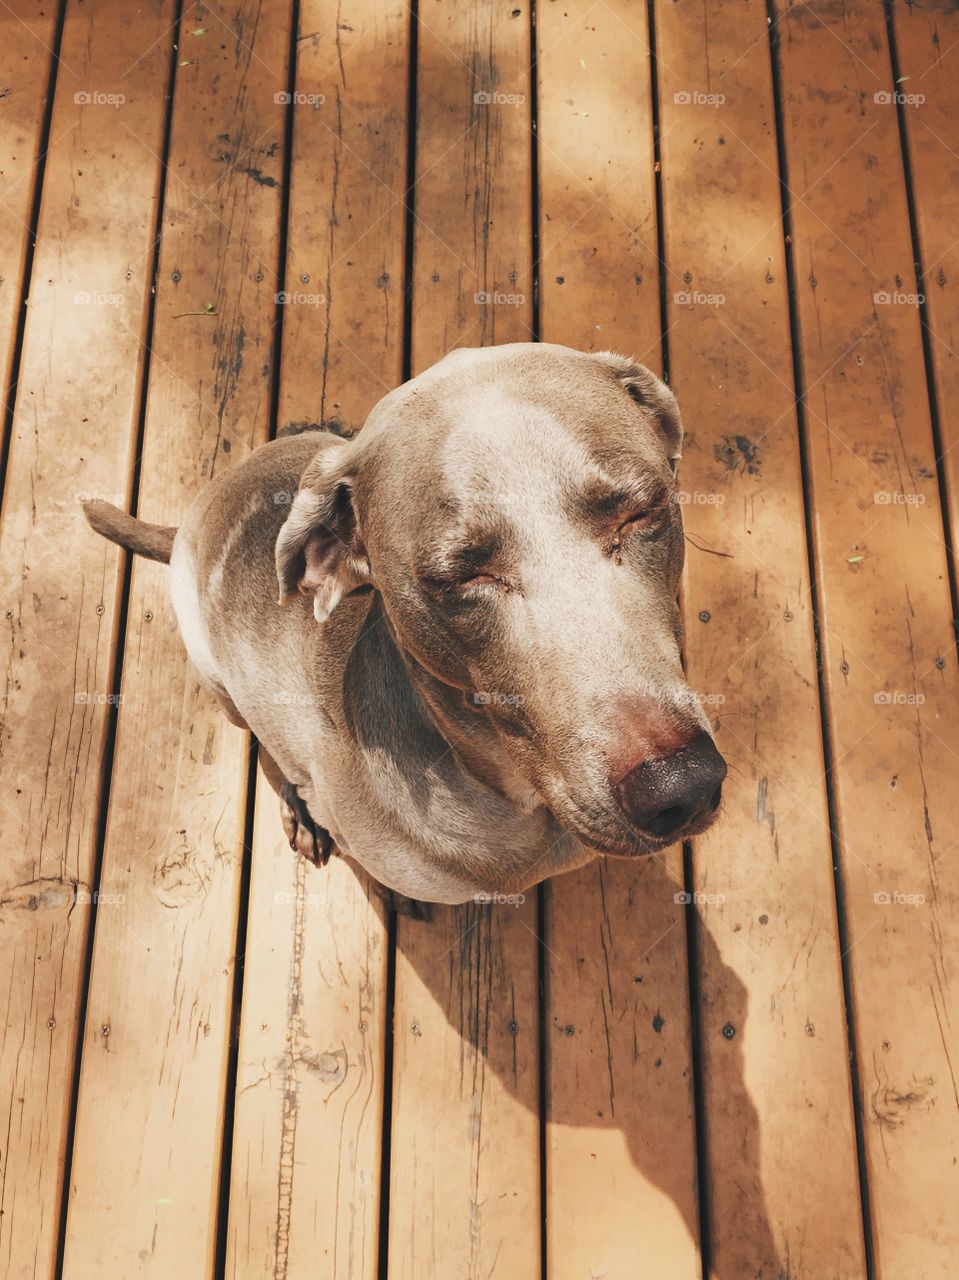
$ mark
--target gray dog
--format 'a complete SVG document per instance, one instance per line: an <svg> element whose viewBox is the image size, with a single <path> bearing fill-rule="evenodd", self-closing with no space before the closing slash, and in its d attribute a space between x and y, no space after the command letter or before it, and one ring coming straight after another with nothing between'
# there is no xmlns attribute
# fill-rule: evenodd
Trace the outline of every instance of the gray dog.
<svg viewBox="0 0 959 1280"><path fill-rule="evenodd" d="M647 369L613 353L585 354L555 345L514 344L479 350L459 349L379 402L354 440L314 433L277 440L213 481L191 507L178 531L145 524L104 503L86 504L87 517L97 531L135 552L170 563L172 596L183 639L200 676L234 722L253 730L266 774L284 799L284 822L295 846L322 862L333 848L357 861L408 910L419 900L456 903L487 894L513 894L602 854L635 857L705 830L718 810L726 767L682 671L677 593L684 553L681 513L673 485L683 430L673 394Z"/></svg>

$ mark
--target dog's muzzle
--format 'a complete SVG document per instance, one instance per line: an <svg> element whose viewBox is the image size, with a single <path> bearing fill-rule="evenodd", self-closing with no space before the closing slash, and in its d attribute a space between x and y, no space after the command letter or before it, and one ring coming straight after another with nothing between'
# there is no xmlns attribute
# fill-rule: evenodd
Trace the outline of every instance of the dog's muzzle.
<svg viewBox="0 0 959 1280"><path fill-rule="evenodd" d="M700 826L718 809L727 768L726 763L707 733L700 733L687 744L667 756L645 760L630 770L614 787L618 802L631 824L659 840Z"/></svg>

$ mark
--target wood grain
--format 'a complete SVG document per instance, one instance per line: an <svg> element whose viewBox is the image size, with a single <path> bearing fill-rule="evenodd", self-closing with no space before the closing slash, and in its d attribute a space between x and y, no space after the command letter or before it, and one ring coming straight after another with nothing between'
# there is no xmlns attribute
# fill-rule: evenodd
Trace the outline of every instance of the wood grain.
<svg viewBox="0 0 959 1280"><path fill-rule="evenodd" d="M335 857L325 869L314 868L291 850L281 829L277 797L261 775L258 779L238 1073L226 1275L233 1277L374 1277L377 1272L385 1032L386 931L377 897L368 887L369 898L349 866Z"/></svg>
<svg viewBox="0 0 959 1280"><path fill-rule="evenodd" d="M417 1280L424 1275L533 1275L539 1268L538 1020L535 895L520 906L436 907L430 924L399 919L397 947L389 1259L390 1277ZM528 12L430 0L420 6L412 345L414 374L457 345L474 346L528 339L532 296L529 279L531 239Z"/></svg>
<svg viewBox="0 0 959 1280"><path fill-rule="evenodd" d="M381 904L372 886L336 858L322 871L299 864L281 834L277 796L259 779L239 1052L230 1202L227 1274L236 1277L311 1275L363 1279L377 1275L387 1019L387 934ZM403 117L409 58L408 13L400 6L365 0L334 12L320 2L301 5L293 114L293 146L281 372L278 412L282 425L331 417L358 424L381 394L401 380L403 352L404 199L406 128Z"/></svg>
<svg viewBox="0 0 959 1280"><path fill-rule="evenodd" d="M208 1276L213 1265L245 807L247 740L198 687L175 627L163 566L140 562L133 569L117 738L84 1041L65 1253L67 1275ZM180 33L138 511L147 519L175 524L191 498L220 467L237 462L267 436L273 357L277 246L283 161L283 108L274 98L286 85L289 31L280 15L245 0L228 7L191 9Z"/></svg>
<svg viewBox="0 0 959 1280"><path fill-rule="evenodd" d="M410 15L407 6L392 0L355 0L334 10L316 0L300 6L286 291L296 300L284 309L280 422L338 420L347 426L359 426L376 401L402 381L403 355L408 83L410 55Z"/></svg>
<svg viewBox="0 0 959 1280"><path fill-rule="evenodd" d="M24 286L24 273L30 242L30 226L38 167L42 158L43 128L48 99L56 80L53 47L57 37L57 7L42 0L20 0L0 12L0 39L5 56L0 93L0 261L0 412L6 413L5 399L11 380Z"/></svg>
<svg viewBox="0 0 959 1280"><path fill-rule="evenodd" d="M657 7L670 371L689 429L679 483L689 541L684 596L689 678L717 727L717 742L731 764L720 825L694 844L694 885L702 903L698 930L709 1224L713 1276L865 1277L865 1263L827 804L792 373L791 337L777 167L776 126L765 12L741 0L725 0L709 10L682 3Z"/></svg>
<svg viewBox="0 0 959 1280"><path fill-rule="evenodd" d="M685 914L681 850L644 863L604 860L552 882L546 892L547 1264L550 1277L633 1274L639 1258L650 1275L701 1276ZM661 371L659 293L652 106L645 11L621 3L598 8L586 3L544 7L538 13L539 150L542 338L580 348L622 350Z"/></svg>
<svg viewBox="0 0 959 1280"><path fill-rule="evenodd" d="M957 1243L959 1104L955 1078L959 883L954 855L959 821L959 796L953 783L959 750L955 640L917 311L912 249L883 12L864 3L795 5L779 21L786 155L792 207L796 289L816 554L815 570L822 607L822 656L846 918L876 1270L881 1279L910 1274L936 1279L952 1275Z"/></svg>
<svg viewBox="0 0 959 1280"><path fill-rule="evenodd" d="M64 1155L70 1118L78 1021L90 921L103 764L112 694L120 586L120 555L115 548L89 534L78 501L86 494L125 503L129 490L139 402L139 354L151 284L151 250L170 49L172 4L158 4L142 14L105 0L68 7L51 133L9 455L0 554L6 636L0 769L3 819L2 973L14 975L6 999L0 1081L3 1142L0 1272L17 1280L53 1277L57 1243ZM118 108L77 100L78 85L123 96L124 129L117 126ZM48 69L41 57L36 89L41 93Z"/></svg>
<svg viewBox="0 0 959 1280"><path fill-rule="evenodd" d="M959 553L959 365L959 314L955 300L956 283L959 279L959 244L955 235L959 219L959 157L955 129L959 100L959 11L947 0L922 5L892 6L899 77L893 89L903 96L901 113L910 161L913 199L923 273L924 314L936 402L942 472L954 554ZM910 280L903 283L905 292L913 288Z"/></svg>

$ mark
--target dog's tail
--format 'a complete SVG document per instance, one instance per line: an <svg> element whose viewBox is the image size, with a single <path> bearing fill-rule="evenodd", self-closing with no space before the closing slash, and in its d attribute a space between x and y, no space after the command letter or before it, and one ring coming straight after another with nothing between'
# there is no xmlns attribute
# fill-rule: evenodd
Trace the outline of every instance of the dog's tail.
<svg viewBox="0 0 959 1280"><path fill-rule="evenodd" d="M165 563L170 561L176 528L153 524L137 519L108 502L99 499L82 502L84 512L89 523L94 530L108 539L142 556Z"/></svg>

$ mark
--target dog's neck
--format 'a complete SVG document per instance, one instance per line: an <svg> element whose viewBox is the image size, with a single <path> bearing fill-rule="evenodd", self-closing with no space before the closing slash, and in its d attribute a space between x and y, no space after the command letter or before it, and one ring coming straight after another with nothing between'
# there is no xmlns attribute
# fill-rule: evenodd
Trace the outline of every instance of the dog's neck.
<svg viewBox="0 0 959 1280"><path fill-rule="evenodd" d="M468 694L442 681L428 671L402 645L378 595L374 595L367 621L377 626L407 675L409 691L421 714L460 761L463 768L472 778L524 811L530 811L543 805L542 797L520 774L501 741L485 709L469 705ZM391 661L394 677L396 669Z"/></svg>
<svg viewBox="0 0 959 1280"><path fill-rule="evenodd" d="M481 708L472 709L468 701L470 695L439 680L419 664L413 656L401 650L411 683L426 713L472 775L524 810L530 810L542 804L542 799L532 786L522 777L502 743L486 711Z"/></svg>

